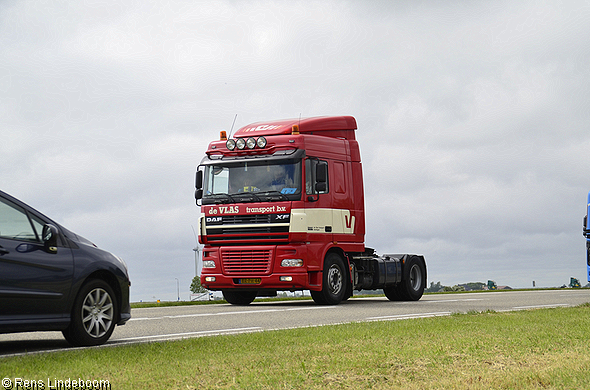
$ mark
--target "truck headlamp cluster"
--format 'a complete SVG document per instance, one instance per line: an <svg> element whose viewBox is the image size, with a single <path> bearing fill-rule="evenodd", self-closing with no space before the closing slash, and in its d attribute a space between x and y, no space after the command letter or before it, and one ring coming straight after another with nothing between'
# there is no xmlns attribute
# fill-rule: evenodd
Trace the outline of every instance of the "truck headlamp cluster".
<svg viewBox="0 0 590 390"><path fill-rule="evenodd" d="M303 260L301 259L283 259L281 263L281 267L302 267L303 265Z"/></svg>
<svg viewBox="0 0 590 390"><path fill-rule="evenodd" d="M215 261L211 260L204 260L203 263L203 268L215 268Z"/></svg>
<svg viewBox="0 0 590 390"><path fill-rule="evenodd" d="M266 147L267 141L265 137L261 136L256 139L252 137L248 138L247 140L243 138L234 139L230 139L226 141L226 146L231 152L237 148L239 150L243 150L247 148L249 149L253 149L257 147L262 149Z"/></svg>

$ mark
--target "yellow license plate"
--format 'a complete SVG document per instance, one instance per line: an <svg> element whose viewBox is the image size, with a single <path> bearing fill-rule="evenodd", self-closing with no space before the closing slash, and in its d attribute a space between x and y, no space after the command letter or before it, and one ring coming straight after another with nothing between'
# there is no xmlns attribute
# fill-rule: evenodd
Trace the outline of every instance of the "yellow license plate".
<svg viewBox="0 0 590 390"><path fill-rule="evenodd" d="M241 278L240 280L240 284L257 284L261 283L261 278Z"/></svg>

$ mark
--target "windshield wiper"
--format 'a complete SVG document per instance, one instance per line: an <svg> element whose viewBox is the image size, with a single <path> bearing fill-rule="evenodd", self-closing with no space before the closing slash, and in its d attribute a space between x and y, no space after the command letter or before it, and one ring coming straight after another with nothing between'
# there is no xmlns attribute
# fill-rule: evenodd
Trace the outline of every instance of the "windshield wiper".
<svg viewBox="0 0 590 390"><path fill-rule="evenodd" d="M274 190L270 190L272 191L266 191L257 193L260 195L272 197L270 196L277 195L282 199L287 200L289 200L289 199L286 195L281 192ZM272 200L271 198L269 201Z"/></svg>
<svg viewBox="0 0 590 390"><path fill-rule="evenodd" d="M230 195L233 197L240 196L244 195L249 196L255 201L263 202L262 201L262 199L252 192L241 192L239 193L235 193Z"/></svg>
<svg viewBox="0 0 590 390"><path fill-rule="evenodd" d="M220 201L220 203L236 203L236 200L230 195L226 193L218 193L214 194L210 194L206 196L214 198L214 201ZM221 199L218 197L224 197L228 199Z"/></svg>

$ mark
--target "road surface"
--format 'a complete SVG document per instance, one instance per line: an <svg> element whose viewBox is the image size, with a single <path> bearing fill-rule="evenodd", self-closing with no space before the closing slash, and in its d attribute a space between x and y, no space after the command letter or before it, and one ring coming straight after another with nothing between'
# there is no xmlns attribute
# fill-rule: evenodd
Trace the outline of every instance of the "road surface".
<svg viewBox="0 0 590 390"><path fill-rule="evenodd" d="M472 311L508 311L540 308L576 306L590 301L590 289L561 289L557 290L547 290L426 295L418 302L390 302L385 297L355 298L335 306L320 306L311 301L255 302L248 306L236 306L225 304L132 309L132 318L126 325L116 328L107 346L217 335L243 333L364 321L379 321L441 316ZM68 347L60 332L35 332L31 333L0 334L0 356L60 350Z"/></svg>

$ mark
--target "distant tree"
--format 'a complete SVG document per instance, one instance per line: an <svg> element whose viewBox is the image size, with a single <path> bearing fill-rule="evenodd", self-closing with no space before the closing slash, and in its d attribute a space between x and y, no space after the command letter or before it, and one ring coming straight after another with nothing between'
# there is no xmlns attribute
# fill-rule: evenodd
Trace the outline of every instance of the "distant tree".
<svg viewBox="0 0 590 390"><path fill-rule="evenodd" d="M443 290L444 288L444 286L442 286L440 281L439 280L436 284L433 282L430 283L430 287L425 290L425 291L430 293L439 292Z"/></svg>
<svg viewBox="0 0 590 390"><path fill-rule="evenodd" d="M204 288L201 284L201 281L199 276L198 275L193 278L190 288L190 291L193 293L204 293L208 291L208 290Z"/></svg>
<svg viewBox="0 0 590 390"><path fill-rule="evenodd" d="M468 291L480 290L484 290L484 287L488 286L484 283L480 282L470 282L465 285L465 289Z"/></svg>

